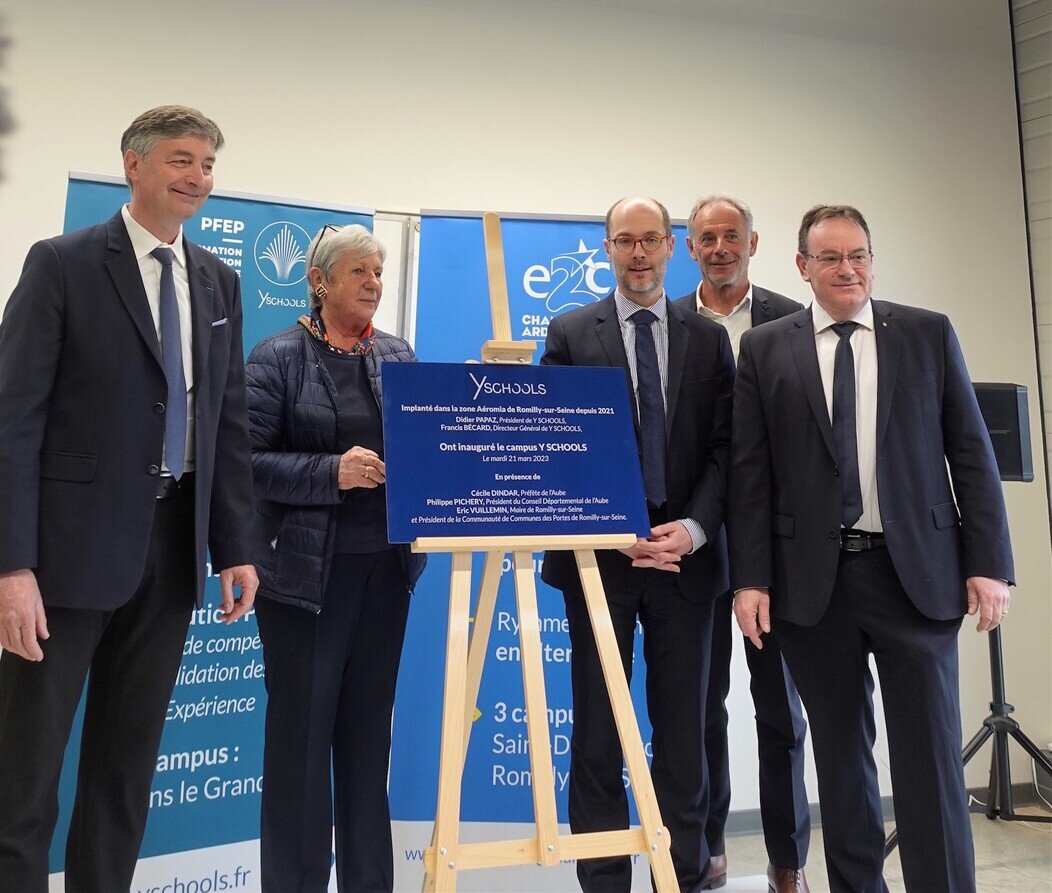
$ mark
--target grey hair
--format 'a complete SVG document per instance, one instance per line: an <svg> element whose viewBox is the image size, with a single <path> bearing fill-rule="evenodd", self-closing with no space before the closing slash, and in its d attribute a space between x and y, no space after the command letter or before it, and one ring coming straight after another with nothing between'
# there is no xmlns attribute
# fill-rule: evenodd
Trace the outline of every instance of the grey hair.
<svg viewBox="0 0 1052 893"><path fill-rule="evenodd" d="M342 258L349 255L357 259L378 253L382 263L386 257L386 250L383 244L365 227L359 224L350 224L342 227L331 225L324 226L313 239L308 249L306 263L308 271L314 267L319 268L325 279L331 282L333 268ZM315 309L321 306L321 300L308 280L307 286L311 309Z"/></svg>
<svg viewBox="0 0 1052 893"><path fill-rule="evenodd" d="M122 136L120 145L122 156L131 149L145 160L159 141L190 136L199 136L207 139L216 153L224 147L225 139L217 124L195 108L178 105L164 105L149 110L139 115L128 127ZM126 181L131 185L126 175Z"/></svg>
<svg viewBox="0 0 1052 893"><path fill-rule="evenodd" d="M715 204L726 204L734 208L743 216L746 226L745 236L747 240L751 237L754 225L753 215L749 207L742 201L732 196L724 194L713 194L700 197L692 208L687 221L688 235L693 239L695 238L694 223L696 216L702 209Z"/></svg>

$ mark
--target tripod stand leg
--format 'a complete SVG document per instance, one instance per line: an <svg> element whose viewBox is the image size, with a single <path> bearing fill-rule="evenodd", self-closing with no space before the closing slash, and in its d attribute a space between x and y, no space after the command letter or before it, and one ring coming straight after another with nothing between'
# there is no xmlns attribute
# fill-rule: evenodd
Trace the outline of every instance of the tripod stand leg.
<svg viewBox="0 0 1052 893"><path fill-rule="evenodd" d="M1020 728L1016 727L1009 730L1009 732L1012 736L1028 754L1035 761L1048 773L1052 776L1052 763L1048 758L1023 732Z"/></svg>
<svg viewBox="0 0 1052 893"><path fill-rule="evenodd" d="M969 742L965 747L962 753L962 764L966 765L993 733L993 731L988 725L984 725Z"/></svg>
<svg viewBox="0 0 1052 893"><path fill-rule="evenodd" d="M996 758L998 796L996 802L997 808L1002 818L1011 819L1014 815L1008 748L1008 737L1006 732L1000 729L994 732L994 751Z"/></svg>
<svg viewBox="0 0 1052 893"><path fill-rule="evenodd" d="M1044 768L1047 773L1052 774L1052 764L1048 759L1017 725L1008 729L1008 732L1033 760ZM1045 823L1052 822L1052 815L1022 815L1013 812L1010 816L1002 816L1009 819Z"/></svg>

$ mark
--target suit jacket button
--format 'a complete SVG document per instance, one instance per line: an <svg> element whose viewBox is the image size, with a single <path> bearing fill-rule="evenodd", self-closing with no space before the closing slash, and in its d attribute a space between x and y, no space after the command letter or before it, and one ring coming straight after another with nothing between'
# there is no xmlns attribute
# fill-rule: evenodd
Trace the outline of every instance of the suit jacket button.
<svg viewBox="0 0 1052 893"><path fill-rule="evenodd" d="M840 475L840 470L838 466L834 466L833 473L835 477L839 477Z"/></svg>
<svg viewBox="0 0 1052 893"><path fill-rule="evenodd" d="M146 474L153 476L160 474L160 467L152 464L146 467Z"/></svg>
<svg viewBox="0 0 1052 893"><path fill-rule="evenodd" d="M164 413L165 409L165 405L161 402L156 402L153 407L153 411L158 414Z"/></svg>
<svg viewBox="0 0 1052 893"><path fill-rule="evenodd" d="M829 539L839 539L839 531L836 529L831 529L829 533Z"/></svg>

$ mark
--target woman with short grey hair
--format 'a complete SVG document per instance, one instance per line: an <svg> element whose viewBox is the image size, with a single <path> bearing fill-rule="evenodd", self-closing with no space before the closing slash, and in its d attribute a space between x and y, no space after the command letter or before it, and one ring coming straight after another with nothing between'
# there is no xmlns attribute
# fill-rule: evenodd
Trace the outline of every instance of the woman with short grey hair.
<svg viewBox="0 0 1052 893"><path fill-rule="evenodd" d="M380 374L383 362L416 361L408 342L373 327L372 320L382 295L383 245L364 226L324 226L311 243L307 256L310 311L293 326L261 342L250 355L246 372L258 517L257 565L261 582L255 607L266 665L267 706L261 828L261 871L263 893L328 890L332 834L335 825L337 883L341 892L392 891L393 859L387 787L393 702L411 590L423 568L424 558L388 542Z"/></svg>

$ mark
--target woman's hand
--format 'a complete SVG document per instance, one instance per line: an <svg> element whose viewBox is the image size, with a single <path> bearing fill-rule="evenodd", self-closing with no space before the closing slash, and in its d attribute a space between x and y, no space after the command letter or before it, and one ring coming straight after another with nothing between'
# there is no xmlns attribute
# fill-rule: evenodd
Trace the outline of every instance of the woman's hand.
<svg viewBox="0 0 1052 893"><path fill-rule="evenodd" d="M385 464L374 451L358 446L354 446L340 457L338 472L338 489L345 490L357 487L363 487L369 489L375 488L386 481Z"/></svg>

